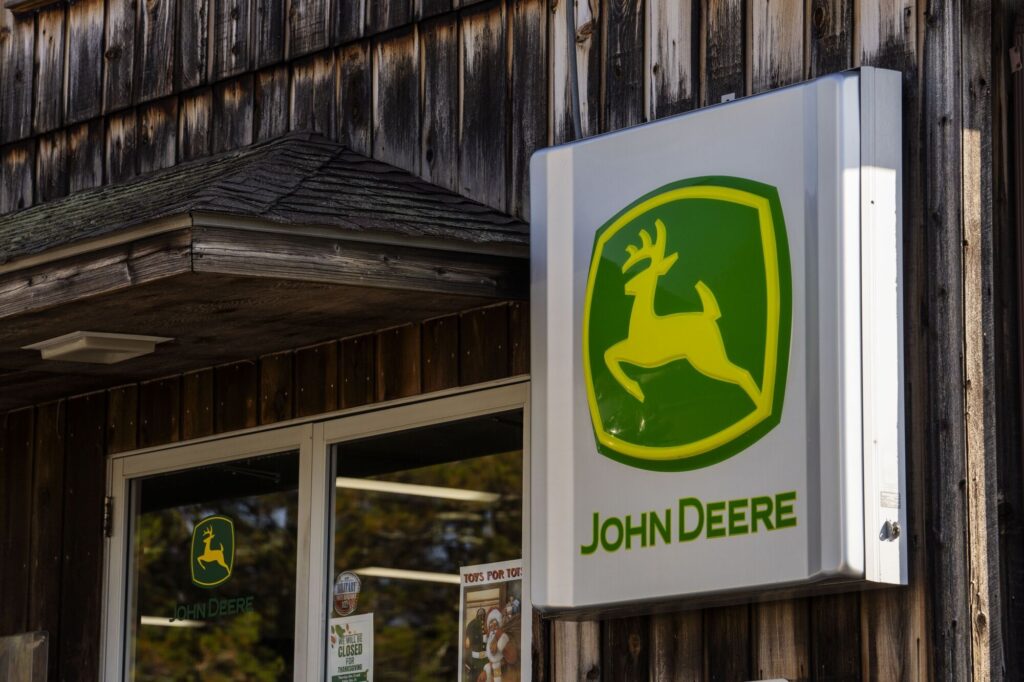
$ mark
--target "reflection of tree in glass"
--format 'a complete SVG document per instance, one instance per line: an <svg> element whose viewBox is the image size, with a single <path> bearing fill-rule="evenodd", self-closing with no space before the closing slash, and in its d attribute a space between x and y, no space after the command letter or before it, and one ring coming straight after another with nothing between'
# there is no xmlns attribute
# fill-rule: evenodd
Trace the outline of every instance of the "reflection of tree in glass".
<svg viewBox="0 0 1024 682"><path fill-rule="evenodd" d="M222 500L214 504L189 505L145 513L135 519L135 557L137 572L137 616L174 617L176 605L252 595L255 612L208 618L200 628L179 628L136 625L134 680L168 680L290 680L294 645L294 630L297 491ZM190 565L193 524L214 513L232 518L235 530L235 554L232 576L225 584L209 590L192 585Z"/></svg>
<svg viewBox="0 0 1024 682"><path fill-rule="evenodd" d="M494 504L345 489L337 489L335 527L335 572L374 566L459 575L459 567L521 558L522 537L522 452L511 452L371 477L380 480L497 493L502 497ZM456 679L457 675L459 635L459 588L457 584L364 577L357 613L374 612L375 631L375 680L379 681Z"/></svg>

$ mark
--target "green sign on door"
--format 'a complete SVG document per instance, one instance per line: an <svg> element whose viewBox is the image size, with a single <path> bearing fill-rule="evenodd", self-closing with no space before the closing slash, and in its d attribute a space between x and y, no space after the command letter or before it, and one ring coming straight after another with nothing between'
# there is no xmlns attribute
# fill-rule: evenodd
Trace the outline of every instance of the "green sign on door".
<svg viewBox="0 0 1024 682"><path fill-rule="evenodd" d="M736 454L765 435L780 422L786 381L792 316L790 263L785 225L777 190L772 186L734 177L700 177L669 184L633 202L597 231L588 277L583 324L583 357L589 407L599 451L614 460L642 469L676 471L706 467Z"/></svg>
<svg viewBox="0 0 1024 682"><path fill-rule="evenodd" d="M209 516L197 523L193 530L191 553L191 573L193 583L198 586L208 588L222 584L230 578L233 568L235 546L233 521L225 516Z"/></svg>

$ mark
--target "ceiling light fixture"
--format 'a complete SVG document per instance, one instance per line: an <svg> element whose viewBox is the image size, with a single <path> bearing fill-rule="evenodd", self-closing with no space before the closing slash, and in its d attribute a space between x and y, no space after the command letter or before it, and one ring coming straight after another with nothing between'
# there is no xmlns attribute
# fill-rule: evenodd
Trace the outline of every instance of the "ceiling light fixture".
<svg viewBox="0 0 1024 682"><path fill-rule="evenodd" d="M110 333L77 331L72 333L26 346L22 349L40 351L43 360L67 361L100 364L113 364L153 353L156 345L173 340L172 338Z"/></svg>
<svg viewBox="0 0 1024 682"><path fill-rule="evenodd" d="M430 497L460 501L472 502L495 503L500 499L500 495L496 493L455 488L414 484L358 478L336 477L336 487L340 488L415 496Z"/></svg>
<svg viewBox="0 0 1024 682"><path fill-rule="evenodd" d="M140 624L146 626L170 627L175 628L201 628L206 626L204 622L193 620L179 620L162 617L152 616L146 616L144 615L140 617Z"/></svg>
<svg viewBox="0 0 1024 682"><path fill-rule="evenodd" d="M423 581L458 585L461 581L460 576L456 574L410 570L381 567L366 567L353 570L359 576L389 579Z"/></svg>

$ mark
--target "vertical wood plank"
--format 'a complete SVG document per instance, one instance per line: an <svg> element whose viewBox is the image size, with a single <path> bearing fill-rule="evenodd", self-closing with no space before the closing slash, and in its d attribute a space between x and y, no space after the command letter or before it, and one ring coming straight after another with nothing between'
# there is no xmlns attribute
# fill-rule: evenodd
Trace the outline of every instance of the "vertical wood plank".
<svg viewBox="0 0 1024 682"><path fill-rule="evenodd" d="M177 13L177 0L138 0L140 5L135 76L137 82L135 91L136 101L143 102L166 96L174 90L174 79L177 44L174 33Z"/></svg>
<svg viewBox="0 0 1024 682"><path fill-rule="evenodd" d="M255 141L262 141L279 136L287 132L289 124L289 109L290 79L288 65L278 67L258 72L255 76L254 121L254 133Z"/></svg>
<svg viewBox="0 0 1024 682"><path fill-rule="evenodd" d="M602 634L602 670L609 680L649 680L650 634L650 617L629 617L608 620L603 623Z"/></svg>
<svg viewBox="0 0 1024 682"><path fill-rule="evenodd" d="M105 137L104 139L104 120L95 119L72 127L68 131L68 161L69 189L71 193L103 185Z"/></svg>
<svg viewBox="0 0 1024 682"><path fill-rule="evenodd" d="M529 161L534 151L548 144L548 90L545 76L547 61L547 10L545 0L516 0L512 7L512 49L511 111L512 121L510 190L508 204L509 212L529 221L530 210L529 184Z"/></svg>
<svg viewBox="0 0 1024 682"><path fill-rule="evenodd" d="M60 597L64 516L63 518L65 443L65 408L63 400L38 406L35 417L34 468L31 485L31 507L17 516L25 522L31 524L31 538L28 631L46 630L49 634L48 651L49 670L57 672L59 663ZM31 512L26 519L25 511Z"/></svg>
<svg viewBox="0 0 1024 682"><path fill-rule="evenodd" d="M252 144L254 137L254 82L252 73L240 77L218 83L213 87L213 110L212 149L213 153L236 149Z"/></svg>
<svg viewBox="0 0 1024 682"><path fill-rule="evenodd" d="M244 72L249 68L251 47L250 38L251 4L249 0L212 0L212 55L211 77L214 81Z"/></svg>
<svg viewBox="0 0 1024 682"><path fill-rule="evenodd" d="M420 325L406 325L377 333L376 374L376 401L384 401L418 394L421 390Z"/></svg>
<svg viewBox="0 0 1024 682"><path fill-rule="evenodd" d="M752 679L751 650L750 607L746 605L709 609L704 612L705 636L705 657L708 681L740 682Z"/></svg>
<svg viewBox="0 0 1024 682"><path fill-rule="evenodd" d="M182 435L184 440L189 440L214 434L215 408L214 385L214 369L205 369L184 374L182 380L183 385L182 412Z"/></svg>
<svg viewBox="0 0 1024 682"><path fill-rule="evenodd" d="M599 132L601 56L600 12L601 0L575 0L576 4L576 55L582 136L589 136ZM552 142L558 144L573 140L575 136L572 115L571 85L567 51L570 47L570 37L567 30L566 19L567 3L563 0L550 0L549 31L551 35L550 57L551 71Z"/></svg>
<svg viewBox="0 0 1024 682"><path fill-rule="evenodd" d="M528 301L511 301L509 305L510 376L522 375L530 373L530 307Z"/></svg>
<svg viewBox="0 0 1024 682"><path fill-rule="evenodd" d="M372 87L371 54L369 41L343 47L338 51L339 85L339 96L337 122L338 127L337 138L338 142L360 153L368 156L372 153L371 136L371 91Z"/></svg>
<svg viewBox="0 0 1024 682"><path fill-rule="evenodd" d="M207 82L209 50L209 22L210 0L177 0L179 12L177 38L178 59L176 61L176 78L177 86L181 91L201 86Z"/></svg>
<svg viewBox="0 0 1024 682"><path fill-rule="evenodd" d="M338 406L338 344L333 341L297 350L295 354L295 379L296 417L303 417L336 410Z"/></svg>
<svg viewBox="0 0 1024 682"><path fill-rule="evenodd" d="M418 20L425 19L430 17L448 12L452 9L453 0L414 0L414 6L413 10L415 19Z"/></svg>
<svg viewBox="0 0 1024 682"><path fill-rule="evenodd" d="M40 10L37 17L37 30L35 64L35 100L33 130L37 133L47 132L63 125L64 99L64 83L65 9L62 5Z"/></svg>
<svg viewBox="0 0 1024 682"><path fill-rule="evenodd" d="M462 99L460 129L459 193L504 211L507 200L508 139L507 134L509 104L508 97L506 18L504 4L498 4L463 15L461 21L462 49Z"/></svg>
<svg viewBox="0 0 1024 682"><path fill-rule="evenodd" d="M285 0L256 0L255 34L256 38L255 53L255 67L260 68L281 61L284 57L286 37L285 30L286 26L284 13L286 4Z"/></svg>
<svg viewBox="0 0 1024 682"><path fill-rule="evenodd" d="M290 107L291 129L314 131L331 137L335 132L336 78L333 53L327 52L293 63Z"/></svg>
<svg viewBox="0 0 1024 682"><path fill-rule="evenodd" d="M290 0L288 15L288 58L290 59L308 54L327 47L330 41L332 24L332 0Z"/></svg>
<svg viewBox="0 0 1024 682"><path fill-rule="evenodd" d="M260 395L260 424L267 424L291 419L294 415L293 384L293 353L289 351L261 357L259 361Z"/></svg>
<svg viewBox="0 0 1024 682"><path fill-rule="evenodd" d="M105 155L105 175L108 183L114 183L121 182L135 176L137 172L137 135L136 114L135 110L128 110L108 117L107 124Z"/></svg>
<svg viewBox="0 0 1024 682"><path fill-rule="evenodd" d="M420 26L423 75L423 110L420 169L419 174L430 182L453 191L457 189L458 159L459 52L458 27L455 18L449 16Z"/></svg>
<svg viewBox="0 0 1024 682"><path fill-rule="evenodd" d="M81 0L68 5L67 16L67 52L67 102L66 123L73 123L84 121L99 115L102 109L103 39L104 27L104 0Z"/></svg>
<svg viewBox="0 0 1024 682"><path fill-rule="evenodd" d="M214 424L215 432L220 433L254 427L258 424L258 372L256 362L244 361L214 368L215 417Z"/></svg>
<svg viewBox="0 0 1024 682"><path fill-rule="evenodd" d="M8 635L23 632L27 629L28 620L30 580L30 551L31 525L25 511L31 508L31 497L34 433L34 411L30 408L7 413L6 418L3 466L3 486L5 494L0 504L4 511L2 520L3 536L0 540L3 551L0 557L0 574L3 578L4 594L9 595L0 611L0 635Z"/></svg>
<svg viewBox="0 0 1024 682"><path fill-rule="evenodd" d="M538 611L534 610L532 617L532 640L531 644L532 662L531 673L534 682L550 682L554 679L552 669L551 653L554 645L551 632L552 628L550 620L542 617Z"/></svg>
<svg viewBox="0 0 1024 682"><path fill-rule="evenodd" d="M899 594L908 588L865 591L861 596L861 626L860 641L862 645L861 661L851 660L850 655L842 644L835 647L842 652L838 661L825 662L827 672L849 675L849 679L862 678L868 680L904 680L927 679L916 674L923 669L921 658L927 655L920 640L914 641L914 630L907 627L908 614L903 610L907 601ZM826 633L817 637L834 641L840 636L833 623L823 623L821 627ZM907 656L907 652L914 652L912 656Z"/></svg>
<svg viewBox="0 0 1024 682"><path fill-rule="evenodd" d="M751 14L752 90L754 94L799 81L803 77L804 0L753 0Z"/></svg>
<svg viewBox="0 0 1024 682"><path fill-rule="evenodd" d="M179 114L178 149L178 155L179 161L183 162L210 155L212 134L211 125L213 102L212 88L207 87L182 95Z"/></svg>
<svg viewBox="0 0 1024 682"><path fill-rule="evenodd" d="M853 0L811 0L810 13L810 76L814 77L847 69L852 65L853 53Z"/></svg>
<svg viewBox="0 0 1024 682"><path fill-rule="evenodd" d="M139 3L135 0L111 0L106 3L106 13L103 85L103 112L110 112L129 106L133 100L135 45L135 36Z"/></svg>
<svg viewBox="0 0 1024 682"><path fill-rule="evenodd" d="M412 18L411 0L369 0L365 2L366 8L366 35L372 35L384 32L397 27L402 26L410 22Z"/></svg>
<svg viewBox="0 0 1024 682"><path fill-rule="evenodd" d="M673 2L650 0L648 4L650 17L649 62L649 85L650 91L649 118L653 120L693 109L699 104L699 85L696 76L699 72L699 57L698 22L700 15L700 0L680 0Z"/></svg>
<svg viewBox="0 0 1024 682"><path fill-rule="evenodd" d="M744 0L707 0L707 7L705 33L706 34L703 103L709 105L718 103L728 96L742 97L745 93L745 71L746 17Z"/></svg>
<svg viewBox="0 0 1024 682"><path fill-rule="evenodd" d="M602 680L600 645L601 641L600 623L595 621L573 622L555 620L552 627L554 648L552 669L553 667L553 680Z"/></svg>
<svg viewBox="0 0 1024 682"><path fill-rule="evenodd" d="M0 151L0 167L3 171L0 175L0 214L22 209L33 205L33 196L35 161L35 145L33 140L8 145Z"/></svg>
<svg viewBox="0 0 1024 682"><path fill-rule="evenodd" d="M459 319L457 314L425 321L422 326L422 357L423 389L424 393L455 387L459 382Z"/></svg>
<svg viewBox="0 0 1024 682"><path fill-rule="evenodd" d="M181 439L180 421L181 407L181 380L180 375L157 380L142 382L139 387L139 447L143 448L177 442Z"/></svg>
<svg viewBox="0 0 1024 682"><path fill-rule="evenodd" d="M61 581L60 642L60 668L63 679L75 679L84 671L99 671L100 655L103 571L103 510L105 491L106 466L105 453L106 395L101 392L70 399L66 402L67 417L64 499L63 558ZM126 504L122 498L115 503Z"/></svg>
<svg viewBox="0 0 1024 682"><path fill-rule="evenodd" d="M373 64L373 82L372 141L374 157L403 169L416 171L419 163L419 118L420 104L418 35L414 30L394 35L376 43Z"/></svg>
<svg viewBox="0 0 1024 682"><path fill-rule="evenodd" d="M106 441L108 455L132 450L138 448L138 384L132 384L111 389L107 393L107 420Z"/></svg>
<svg viewBox="0 0 1024 682"><path fill-rule="evenodd" d="M178 123L178 97L173 96L141 106L138 111L139 130L137 140L137 152L139 172L146 173L174 165L176 160Z"/></svg>
<svg viewBox="0 0 1024 682"><path fill-rule="evenodd" d="M859 39L859 45L855 45L855 63L892 68L905 67L916 71L917 33L917 0L891 0L886 2L859 2L856 8L856 35Z"/></svg>
<svg viewBox="0 0 1024 682"><path fill-rule="evenodd" d="M997 383L995 319L1005 314L996 303L993 294L996 265L993 255L993 106L992 95L993 69L993 6L1001 4L990 0L967 0L962 11L962 47L959 66L961 107L964 115L961 136L961 170L964 313L964 414L966 425L967 564L970 583L969 608L973 679L990 679L1005 674L1004 648L1016 649L1018 642L1003 642L1003 617L1000 595L999 518L1006 501L999 499L996 415ZM1001 55L995 62L1002 71Z"/></svg>
<svg viewBox="0 0 1024 682"><path fill-rule="evenodd" d="M364 25L366 13L365 0L336 0L334 9L333 40L335 44L344 44L360 38L364 36Z"/></svg>
<svg viewBox="0 0 1024 682"><path fill-rule="evenodd" d="M809 646L809 605L805 598L756 604L753 608L754 646L754 670L756 679L767 679L778 678L790 680L808 679L811 673Z"/></svg>
<svg viewBox="0 0 1024 682"><path fill-rule="evenodd" d="M810 624L812 641L811 659L814 679L861 679L860 656L861 652L858 608L859 596L855 593L813 597L810 601Z"/></svg>
<svg viewBox="0 0 1024 682"><path fill-rule="evenodd" d="M355 407L373 402L376 397L376 336L372 334L342 339L339 345L340 357L339 362L340 408Z"/></svg>
<svg viewBox="0 0 1024 682"><path fill-rule="evenodd" d="M677 680L685 680L699 682L704 679L703 642L703 619L701 611L690 611L681 613L656 615L651 617L651 663L650 678L651 682L673 682Z"/></svg>
<svg viewBox="0 0 1024 682"><path fill-rule="evenodd" d="M483 382L508 376L509 366L508 321L508 312L507 303L466 312L460 315L460 384L467 385Z"/></svg>
<svg viewBox="0 0 1024 682"><path fill-rule="evenodd" d="M605 73L604 78L605 88L602 130L616 130L643 122L646 110L644 96L645 0L607 0L604 25L606 50L604 67Z"/></svg>
<svg viewBox="0 0 1024 682"><path fill-rule="evenodd" d="M38 147L36 157L36 174L35 181L36 203L44 202L67 195L68 191L68 160L67 137L64 129L38 137Z"/></svg>
<svg viewBox="0 0 1024 682"><path fill-rule="evenodd" d="M0 144L28 137L32 129L32 116L34 97L34 57L36 21L34 15L27 14L16 17L8 10L0 8L0 35L5 36L0 42Z"/></svg>

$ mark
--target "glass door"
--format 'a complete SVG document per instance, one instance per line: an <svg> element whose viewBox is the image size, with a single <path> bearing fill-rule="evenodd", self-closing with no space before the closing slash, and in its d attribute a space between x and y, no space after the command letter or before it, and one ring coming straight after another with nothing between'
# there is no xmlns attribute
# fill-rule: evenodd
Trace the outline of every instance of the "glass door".
<svg viewBox="0 0 1024 682"><path fill-rule="evenodd" d="M305 604L309 597L309 538L312 426L304 426L115 458L111 462L112 536L108 546L103 679L140 681L282 681L307 679Z"/></svg>

